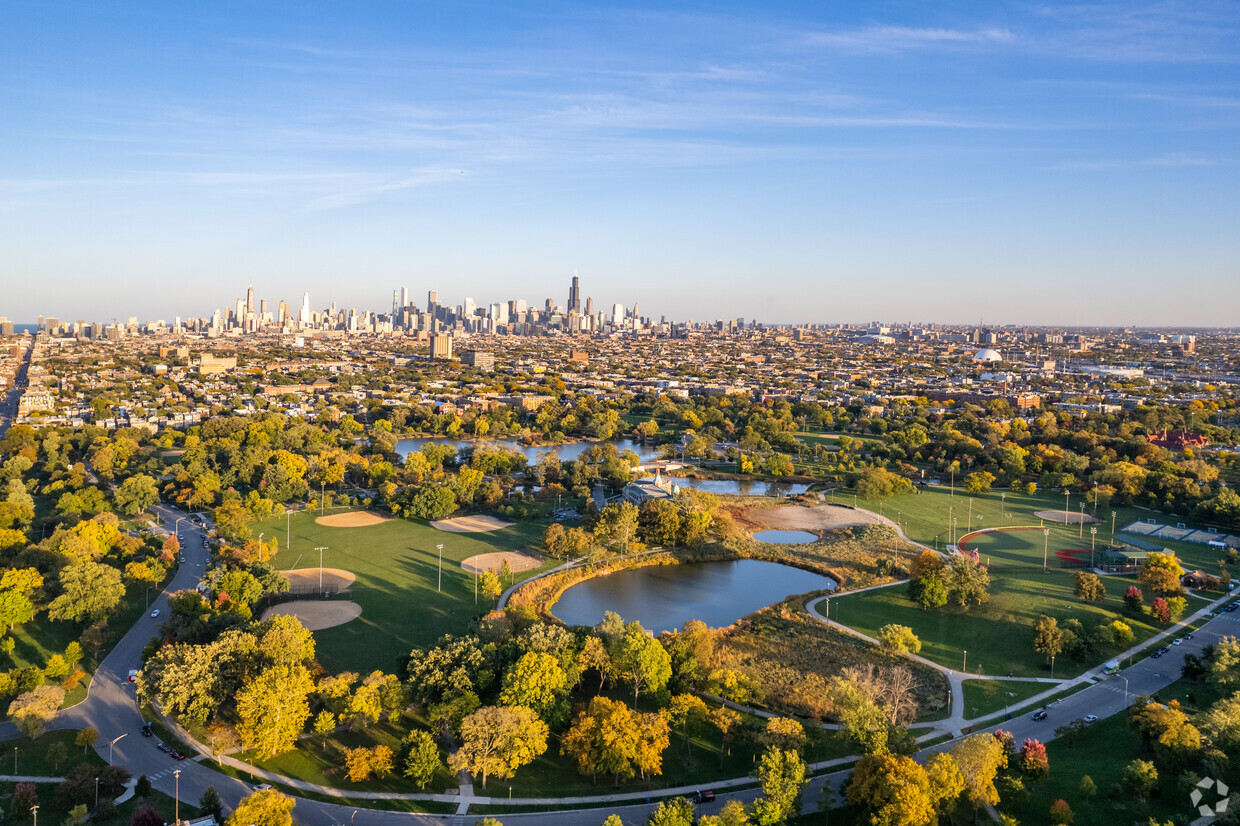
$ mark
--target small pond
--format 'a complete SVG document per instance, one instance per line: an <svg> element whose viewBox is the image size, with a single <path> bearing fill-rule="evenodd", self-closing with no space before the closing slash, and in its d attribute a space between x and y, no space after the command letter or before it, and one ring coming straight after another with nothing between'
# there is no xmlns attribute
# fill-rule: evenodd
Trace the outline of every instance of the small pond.
<svg viewBox="0 0 1240 826"><path fill-rule="evenodd" d="M526 446L514 439L464 440L445 437L417 437L402 439L397 442L396 451L405 457L427 444L451 445L460 453L468 453L479 447L497 447L522 453L530 464L536 463L543 454L554 453L563 461L575 459L599 442L579 442L555 445ZM631 439L616 439L611 442L620 453L630 449L644 462L659 458L659 448L652 444L644 444Z"/></svg>
<svg viewBox="0 0 1240 826"><path fill-rule="evenodd" d="M800 544L816 542L820 538L815 534L807 531L793 530L770 529L757 532L753 535L753 539L759 542L775 544Z"/></svg>
<svg viewBox="0 0 1240 826"><path fill-rule="evenodd" d="M619 614L626 622L637 620L648 630L658 633L683 627L688 620L699 619L711 627L723 627L750 613L777 602L790 595L836 587L834 580L819 574L762 560L739 560L673 565L661 565L622 571L584 581L567 589L551 610L554 615L568 624L597 625L609 610Z"/></svg>
<svg viewBox="0 0 1240 826"><path fill-rule="evenodd" d="M809 484L758 480L728 480L673 477L663 477L679 487L717 494L729 495L786 496L804 493L809 489Z"/></svg>

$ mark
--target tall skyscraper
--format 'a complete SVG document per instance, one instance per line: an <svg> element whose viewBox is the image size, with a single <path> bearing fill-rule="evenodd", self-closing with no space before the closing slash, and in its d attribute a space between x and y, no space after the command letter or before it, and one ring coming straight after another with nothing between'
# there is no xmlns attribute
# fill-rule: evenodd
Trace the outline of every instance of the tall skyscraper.
<svg viewBox="0 0 1240 826"><path fill-rule="evenodd" d="M308 326L311 322L311 315L310 302L308 294L304 292L301 310L298 319L301 325Z"/></svg>
<svg viewBox="0 0 1240 826"><path fill-rule="evenodd" d="M407 287L400 287L400 308L408 307L409 303L409 292Z"/></svg>
<svg viewBox="0 0 1240 826"><path fill-rule="evenodd" d="M245 306L245 314L251 314L255 312L255 292L252 285L248 287Z"/></svg>
<svg viewBox="0 0 1240 826"><path fill-rule="evenodd" d="M575 270L571 283L567 306L567 313L581 313L581 306L579 288L579 278Z"/></svg>
<svg viewBox="0 0 1240 826"><path fill-rule="evenodd" d="M433 309L438 303L437 291L431 290L428 291L427 308L427 313L433 313Z"/></svg>
<svg viewBox="0 0 1240 826"><path fill-rule="evenodd" d="M587 297L584 314L587 316L591 316L594 314L594 310L593 301L592 297Z"/></svg>

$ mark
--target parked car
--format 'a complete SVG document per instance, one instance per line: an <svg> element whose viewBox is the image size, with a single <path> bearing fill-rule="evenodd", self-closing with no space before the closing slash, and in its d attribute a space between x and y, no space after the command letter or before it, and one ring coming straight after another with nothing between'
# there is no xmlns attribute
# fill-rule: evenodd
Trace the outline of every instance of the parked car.
<svg viewBox="0 0 1240 826"><path fill-rule="evenodd" d="M1160 649L1154 651L1150 656L1153 660L1161 657L1164 652Z"/></svg>
<svg viewBox="0 0 1240 826"><path fill-rule="evenodd" d="M1176 638L1172 643L1173 646L1178 646L1182 644L1183 640L1180 638Z"/></svg>
<svg viewBox="0 0 1240 826"><path fill-rule="evenodd" d="M1096 715L1090 714L1083 717L1083 722L1087 724L1091 724L1095 722L1099 719Z"/></svg>
<svg viewBox="0 0 1240 826"><path fill-rule="evenodd" d="M145 737L149 737L153 736L153 732L149 723L144 723L141 729L142 735Z"/></svg>
<svg viewBox="0 0 1240 826"><path fill-rule="evenodd" d="M164 743L161 742L156 745L160 751L171 754L172 752L171 747Z"/></svg>
<svg viewBox="0 0 1240 826"><path fill-rule="evenodd" d="M714 790L702 790L694 792L693 798L694 802L700 804L714 801L716 796Z"/></svg>
<svg viewBox="0 0 1240 826"><path fill-rule="evenodd" d="M1193 638L1193 632L1189 632L1185 634L1184 635L1182 639L1188 640Z"/></svg>
<svg viewBox="0 0 1240 826"><path fill-rule="evenodd" d="M154 609L156 610L153 610L150 616L153 618L157 618L160 614L160 610L158 609Z"/></svg>
<svg viewBox="0 0 1240 826"><path fill-rule="evenodd" d="M186 759L185 755L178 751L174 750L170 750L170 754L175 760L182 761Z"/></svg>
<svg viewBox="0 0 1240 826"><path fill-rule="evenodd" d="M1032 714L1032 720L1038 721L1046 719L1048 717L1048 713L1046 709L1040 709Z"/></svg>

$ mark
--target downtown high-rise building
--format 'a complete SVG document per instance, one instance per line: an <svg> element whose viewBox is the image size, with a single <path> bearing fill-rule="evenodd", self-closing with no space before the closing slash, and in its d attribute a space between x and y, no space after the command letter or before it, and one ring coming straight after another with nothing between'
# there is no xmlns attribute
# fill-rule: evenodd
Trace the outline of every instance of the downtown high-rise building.
<svg viewBox="0 0 1240 826"><path fill-rule="evenodd" d="M581 313L581 304L579 288L579 278L575 270L571 283L567 306L567 313Z"/></svg>

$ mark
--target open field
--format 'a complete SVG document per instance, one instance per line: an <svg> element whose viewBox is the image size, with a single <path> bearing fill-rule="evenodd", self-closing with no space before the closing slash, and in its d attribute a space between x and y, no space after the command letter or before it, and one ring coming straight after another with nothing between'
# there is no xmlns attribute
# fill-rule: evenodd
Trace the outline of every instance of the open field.
<svg viewBox="0 0 1240 826"><path fill-rule="evenodd" d="M315 567L280 571L290 583L291 588L294 593L307 590L340 592L348 590L357 579L353 572L335 568L321 568Z"/></svg>
<svg viewBox="0 0 1240 826"><path fill-rule="evenodd" d="M866 524L879 524L881 520L878 516L868 511L828 504L807 506L795 504L786 504L777 506L747 509L746 515L754 524L763 528L775 529L808 530L826 529Z"/></svg>
<svg viewBox="0 0 1240 826"><path fill-rule="evenodd" d="M487 553L509 551L518 552L539 543L543 525L537 522L522 522L500 531L477 534L460 534L437 531L424 522L396 519L364 527L335 527L318 524L313 510L291 515L288 536L284 516L253 524L252 530L281 538L281 548L274 564L283 569L299 568L317 577L318 547L325 547L322 565L352 573L356 577L348 596L361 607L362 615L350 623L315 632L319 660L330 670L394 670L400 657L406 656L413 647L428 647L445 633L464 633L475 619L491 607L489 601L474 602L473 577L459 566L464 559ZM439 578L437 545L443 544L442 591L437 590ZM534 572L513 573L518 580Z"/></svg>
<svg viewBox="0 0 1240 826"><path fill-rule="evenodd" d="M977 550L983 562L991 566L991 599L984 605L966 610L952 606L924 611L907 597L907 586L901 585L831 598L831 618L873 637L884 624L895 623L910 626L923 642L922 655L942 665L969 673L1024 676L1048 676L1042 656L1033 651L1033 624L1042 613L1063 622L1071 617L1080 620L1088 632L1101 622L1119 618L1130 625L1138 643L1159 630L1145 617L1133 616L1123 610L1122 594L1135 577L1104 577L1107 595L1101 603L1085 603L1075 597L1072 570L1060 568L1054 556L1055 550L1080 547L1079 539L1054 531L1045 539L1040 530L980 534L970 539L969 548ZM1077 663L1063 656L1056 660L1056 676L1071 677L1098 662ZM1049 564L1045 573L1042 567L1045 544ZM1096 658L1100 663L1108 652L1099 652Z"/></svg>

